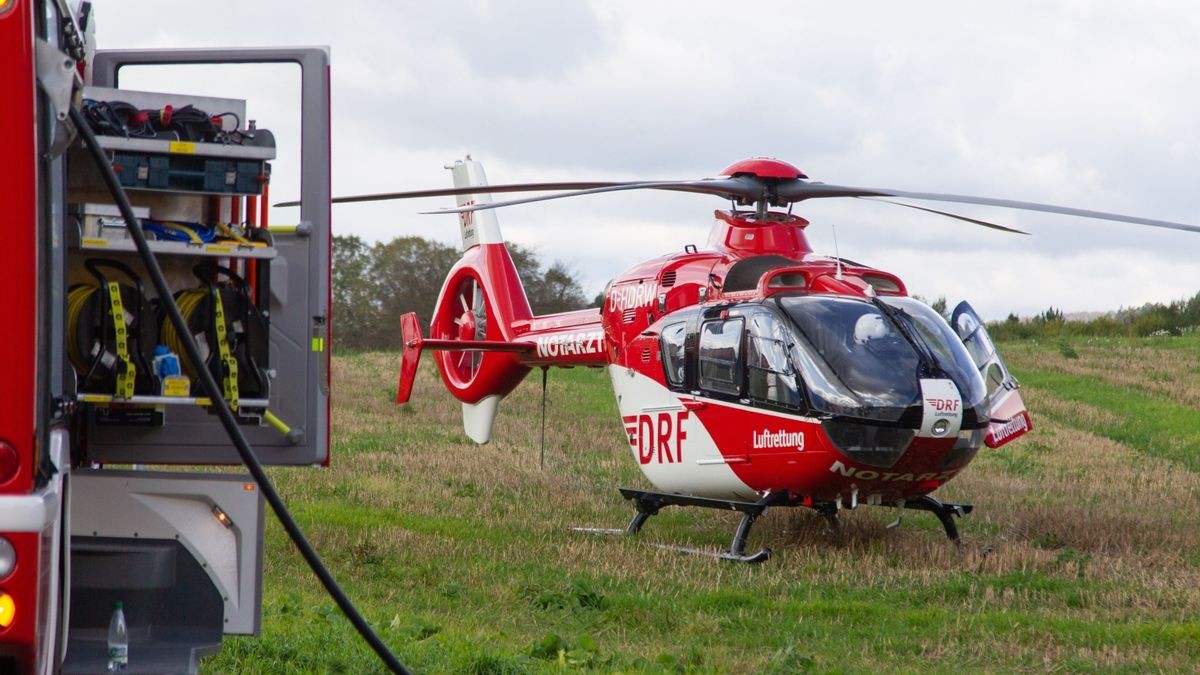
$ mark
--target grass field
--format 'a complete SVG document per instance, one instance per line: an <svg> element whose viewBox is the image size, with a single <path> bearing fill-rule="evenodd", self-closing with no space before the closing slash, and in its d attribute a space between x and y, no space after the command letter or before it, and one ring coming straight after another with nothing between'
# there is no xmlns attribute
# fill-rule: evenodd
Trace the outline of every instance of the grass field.
<svg viewBox="0 0 1200 675"><path fill-rule="evenodd" d="M544 469L539 466L540 378L535 374L503 404L493 443L476 447L463 437L459 406L442 388L433 368L422 369L411 405L395 407L396 354L360 354L334 358L333 468L271 470L281 492L333 572L402 660L416 672L506 673L580 670L637 672L1020 671L1196 671L1200 657L1200 338L1003 344L1001 349L1019 379L1036 426L1032 435L997 451L986 450L938 495L977 506L959 525L966 543L960 551L945 540L933 516L912 513L897 531L883 528L894 513L866 506L847 516L844 537L834 541L818 516L799 510L773 510L756 525L748 548L769 545L776 555L763 566L736 565L661 550L653 542L716 548L726 545L737 519L731 514L668 508L631 539L595 538L570 532L572 525L621 527L633 511L614 489L619 485L647 486L630 455L603 370L551 371ZM222 653L203 662L203 672L378 672L380 668L272 521L267 529L262 637L227 640Z"/></svg>

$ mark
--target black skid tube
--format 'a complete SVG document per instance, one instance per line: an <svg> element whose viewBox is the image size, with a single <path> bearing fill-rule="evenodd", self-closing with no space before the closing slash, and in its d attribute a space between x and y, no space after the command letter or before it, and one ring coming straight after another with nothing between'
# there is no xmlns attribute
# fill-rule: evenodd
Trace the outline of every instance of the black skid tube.
<svg viewBox="0 0 1200 675"><path fill-rule="evenodd" d="M626 536L636 535L650 518L667 506L686 506L737 511L742 514L728 549L717 551L665 545L659 547L675 551L743 563L762 563L769 559L772 553L766 546L753 554L747 554L745 548L749 533L755 522L772 506L805 506L819 513L829 524L834 535L841 535L841 525L838 506L833 502L807 503L786 493L769 493L757 502L716 499L689 495L663 493L627 488L619 488L625 499L635 502L636 512L625 528L572 528L576 531L599 535ZM961 544L955 518L964 516L974 510L972 505L943 502L929 495L925 495L902 503L905 508L933 513L942 524L948 539L956 544ZM901 507L901 502L884 502L882 506Z"/></svg>
<svg viewBox="0 0 1200 675"><path fill-rule="evenodd" d="M770 494L756 502L715 499L695 496L653 492L621 487L620 492L626 499L634 501L637 511L623 532L626 536L636 534L650 517L657 514L664 506L691 506L721 510L733 510L741 513L742 517L734 533L729 549L724 551L712 551L682 547L662 546L669 549L691 554L705 555L724 560L754 564L764 562L772 555L768 547L751 554L746 554L745 547L749 533L754 523L770 506L789 503L784 494Z"/></svg>
<svg viewBox="0 0 1200 675"><path fill-rule="evenodd" d="M931 512L939 519L949 540L957 544L961 542L960 536L954 518L964 516L973 510L973 505L943 502L929 495L924 495L912 501L905 502L904 507L910 509Z"/></svg>

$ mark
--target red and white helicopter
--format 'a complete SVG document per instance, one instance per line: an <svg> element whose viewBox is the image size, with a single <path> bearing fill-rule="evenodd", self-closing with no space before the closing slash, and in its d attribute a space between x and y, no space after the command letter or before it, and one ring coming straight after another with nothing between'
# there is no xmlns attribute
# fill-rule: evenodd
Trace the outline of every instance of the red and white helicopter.
<svg viewBox="0 0 1200 675"><path fill-rule="evenodd" d="M971 511L971 505L944 503L931 494L963 470L983 445L998 448L1033 429L1016 381L1008 372L978 316L965 301L954 309L950 322L908 294L896 275L850 261L814 253L805 237L806 220L791 213L791 204L808 199L840 197L900 198L968 203L1058 213L1200 232L1192 225L1010 200L813 183L792 164L758 157L733 164L719 178L691 181L555 183L488 186L481 164L468 158L451 166L455 188L343 198L347 201L455 195L464 253L448 274L425 339L415 313L402 316L403 351L397 403L408 401L421 351L434 350L445 387L462 402L465 433L477 443L488 442L499 403L534 367L607 367L633 457L655 490L620 489L638 510L626 529L590 531L633 534L664 506L679 505L731 509L744 514L728 550L712 555L742 562L761 562L771 555L767 548L747 555L744 542L753 523L770 506L800 506L813 509L837 523L838 510L868 504L933 512L951 540L959 540L954 519ZM630 189L656 189L714 194L733 202L733 209L717 211L706 249L693 246L638 264L610 281L602 308L539 316L532 313L492 208L520 203ZM494 203L490 194L551 190L559 193ZM904 203L894 203L1002 230L1020 231L968 217Z"/></svg>

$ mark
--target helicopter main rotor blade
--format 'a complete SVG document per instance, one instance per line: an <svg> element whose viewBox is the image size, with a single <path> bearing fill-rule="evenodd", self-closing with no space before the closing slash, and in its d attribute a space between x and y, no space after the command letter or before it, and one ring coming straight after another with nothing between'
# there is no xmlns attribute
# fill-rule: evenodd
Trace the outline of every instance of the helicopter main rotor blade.
<svg viewBox="0 0 1200 675"><path fill-rule="evenodd" d="M865 199L909 208L939 215L1006 232L1025 235L1031 234L1022 230L1001 225L949 212L883 198L862 197Z"/></svg>
<svg viewBox="0 0 1200 675"><path fill-rule="evenodd" d="M780 186L778 192L780 198L792 202L813 198L842 197L848 196L865 197L897 197L911 199L962 203L1050 213L1114 221L1170 229L1200 233L1200 226L1161 220L1033 202L941 193L916 192L879 188L862 188L795 181Z"/></svg>
<svg viewBox="0 0 1200 675"><path fill-rule="evenodd" d="M760 183L754 180L734 177L685 181L655 181L611 184L589 189L583 189L547 195L446 209L422 212L422 214L453 214L492 209L516 205L588 195L630 190L651 189L711 194L730 199L737 199L744 202L753 202L766 195L766 188ZM485 192L481 188L471 192Z"/></svg>
<svg viewBox="0 0 1200 675"><path fill-rule="evenodd" d="M563 190L585 190L594 188L624 185L630 182L610 181L577 181L575 182L554 182L509 184L423 190L343 196L332 198L331 203L348 203L365 202L473 194L524 192ZM289 207L301 205L299 200L276 203L274 207Z"/></svg>
<svg viewBox="0 0 1200 675"><path fill-rule="evenodd" d="M1184 231L1200 233L1200 226L1162 220L1032 202L964 195L836 185L795 179L764 179L740 174L735 176L685 181L590 181L511 184L358 195L334 198L332 203L344 203L460 195L565 190L554 194L422 212L426 214L456 214L579 196L621 191L648 189L710 194L747 205L765 202L777 206L818 198L877 198L896 197L908 199L962 203L1107 220ZM965 221L998 230L1026 234L1021 230L930 208L884 200L891 203ZM295 206L300 202L288 201L275 206Z"/></svg>

